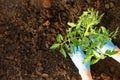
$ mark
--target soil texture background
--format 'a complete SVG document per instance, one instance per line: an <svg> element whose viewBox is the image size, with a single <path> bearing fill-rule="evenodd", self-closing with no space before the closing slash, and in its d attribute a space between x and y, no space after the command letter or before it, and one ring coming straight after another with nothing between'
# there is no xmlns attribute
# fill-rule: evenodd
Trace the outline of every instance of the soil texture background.
<svg viewBox="0 0 120 80"><path fill-rule="evenodd" d="M65 30L68 26L67 27L67 22L71 21L75 22L85 9L86 10L88 7L92 7L101 14L102 13L104 13L104 16L100 24L104 26L111 31L113 31L118 27L120 27L120 0L0 0L0 80L81 80L81 78L79 74L77 69L69 57L65 58L60 54L58 50L53 51L48 48L55 42L55 38L58 33L62 33L62 35L65 35ZM92 74L94 80L120 80L120 64L108 56L105 60L101 60L96 64L91 66L91 70ZM117 38L113 41L119 48L120 46L120 30L119 30Z"/></svg>

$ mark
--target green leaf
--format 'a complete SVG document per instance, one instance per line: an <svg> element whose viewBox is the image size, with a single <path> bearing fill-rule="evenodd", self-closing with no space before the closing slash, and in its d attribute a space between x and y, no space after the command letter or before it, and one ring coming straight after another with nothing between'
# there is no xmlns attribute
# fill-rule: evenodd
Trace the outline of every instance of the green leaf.
<svg viewBox="0 0 120 80"><path fill-rule="evenodd" d="M65 48L68 49L69 49L69 45L67 44L65 44Z"/></svg>
<svg viewBox="0 0 120 80"><path fill-rule="evenodd" d="M116 51L112 50L114 51L109 50L108 49L105 53L111 56L112 55L119 53L117 52L119 51Z"/></svg>
<svg viewBox="0 0 120 80"><path fill-rule="evenodd" d="M100 59L105 59L107 57L103 54L101 54L100 57Z"/></svg>
<svg viewBox="0 0 120 80"><path fill-rule="evenodd" d="M65 31L68 33L70 33L72 30L72 28L69 28Z"/></svg>
<svg viewBox="0 0 120 80"><path fill-rule="evenodd" d="M58 42L60 42L64 39L63 38L61 34L58 34L56 38L57 43Z"/></svg>
<svg viewBox="0 0 120 80"><path fill-rule="evenodd" d="M94 56L91 49L88 49L86 53L86 56L83 62L84 63L88 62L90 60L92 60L90 59Z"/></svg>
<svg viewBox="0 0 120 80"><path fill-rule="evenodd" d="M88 56L84 59L83 64L84 64L89 61L92 57L93 56Z"/></svg>
<svg viewBox="0 0 120 80"><path fill-rule="evenodd" d="M76 46L78 46L78 42L79 43L77 39L78 38L74 38L70 40L72 41L72 43Z"/></svg>
<svg viewBox="0 0 120 80"><path fill-rule="evenodd" d="M63 55L65 57L66 59L66 55L67 56L65 51L62 47L60 50L60 51Z"/></svg>
<svg viewBox="0 0 120 80"><path fill-rule="evenodd" d="M98 41L94 41L91 45L91 48L96 48L98 46L99 42Z"/></svg>
<svg viewBox="0 0 120 80"><path fill-rule="evenodd" d="M114 31L111 37L113 38L116 38L119 28L118 26L115 31L115 33Z"/></svg>
<svg viewBox="0 0 120 80"><path fill-rule="evenodd" d="M99 58L94 58L96 59L91 59L90 64L92 65L96 63L101 59Z"/></svg>
<svg viewBox="0 0 120 80"><path fill-rule="evenodd" d="M60 44L58 43L54 44L49 48L51 49L55 49L60 47Z"/></svg>
<svg viewBox="0 0 120 80"><path fill-rule="evenodd" d="M106 32L106 28L102 26L101 27L103 33Z"/></svg>
<svg viewBox="0 0 120 80"><path fill-rule="evenodd" d="M97 59L98 58L100 57L100 54L97 52L93 50L93 53Z"/></svg>
<svg viewBox="0 0 120 80"><path fill-rule="evenodd" d="M104 13L102 14L99 16L98 15L99 19L98 17L98 23L99 23L104 15Z"/></svg>
<svg viewBox="0 0 120 80"><path fill-rule="evenodd" d="M83 37L80 43L81 47L84 49L88 48L90 44L90 40L86 37Z"/></svg>
<svg viewBox="0 0 120 80"><path fill-rule="evenodd" d="M72 22L68 22L68 25L72 27L75 27L76 25L76 24Z"/></svg>

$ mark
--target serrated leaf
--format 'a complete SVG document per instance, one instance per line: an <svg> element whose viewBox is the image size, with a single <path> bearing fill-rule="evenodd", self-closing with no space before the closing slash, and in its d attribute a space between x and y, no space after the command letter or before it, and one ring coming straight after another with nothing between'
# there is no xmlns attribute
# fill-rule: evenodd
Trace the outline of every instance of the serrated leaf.
<svg viewBox="0 0 120 80"><path fill-rule="evenodd" d="M118 51L116 51L112 50L114 51L108 50L105 52L107 55L111 55L110 56L118 53Z"/></svg>
<svg viewBox="0 0 120 80"><path fill-rule="evenodd" d="M61 47L60 51L65 58L66 58L67 55L66 54L65 50L62 48Z"/></svg>
<svg viewBox="0 0 120 80"><path fill-rule="evenodd" d="M113 38L116 38L118 31L119 27L117 27L115 31L115 33L114 31L111 37Z"/></svg>
<svg viewBox="0 0 120 80"><path fill-rule="evenodd" d="M49 48L51 49L55 49L60 47L60 44L58 43L54 44Z"/></svg>
<svg viewBox="0 0 120 80"><path fill-rule="evenodd" d="M63 38L61 34L58 34L56 38L57 43L58 42L60 42L64 39Z"/></svg>

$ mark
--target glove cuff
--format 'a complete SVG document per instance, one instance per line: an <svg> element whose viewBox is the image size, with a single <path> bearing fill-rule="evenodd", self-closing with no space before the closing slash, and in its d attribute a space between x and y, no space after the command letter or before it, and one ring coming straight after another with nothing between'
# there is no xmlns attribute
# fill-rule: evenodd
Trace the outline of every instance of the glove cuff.
<svg viewBox="0 0 120 80"><path fill-rule="evenodd" d="M83 71L88 70L90 70L90 61L86 62L88 63L85 63L83 67L81 68L83 69L79 69L78 67L79 73L80 75L81 73L82 75Z"/></svg>

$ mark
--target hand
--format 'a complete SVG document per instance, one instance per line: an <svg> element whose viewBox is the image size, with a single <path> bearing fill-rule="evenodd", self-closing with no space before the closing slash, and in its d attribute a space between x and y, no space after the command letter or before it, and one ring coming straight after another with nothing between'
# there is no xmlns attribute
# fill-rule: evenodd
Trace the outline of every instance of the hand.
<svg viewBox="0 0 120 80"><path fill-rule="evenodd" d="M82 50L79 46L75 47L74 48L74 53L73 54L69 54L70 57L75 65L78 69L79 70L79 74L83 74L81 73L86 70L90 70L90 61L86 62L88 63L83 64L84 59L86 56Z"/></svg>
<svg viewBox="0 0 120 80"><path fill-rule="evenodd" d="M102 53L104 53L108 50L112 51L116 48L118 47L114 45L111 41L107 41L107 42L101 49L98 45L98 47Z"/></svg>
<svg viewBox="0 0 120 80"><path fill-rule="evenodd" d="M101 48L98 44L97 48L99 48L95 51L100 52L102 52L104 55L107 50L113 51L116 47L117 49L117 46L113 44L109 39L104 46ZM92 36L90 36L90 39L93 43L94 41L94 40Z"/></svg>

